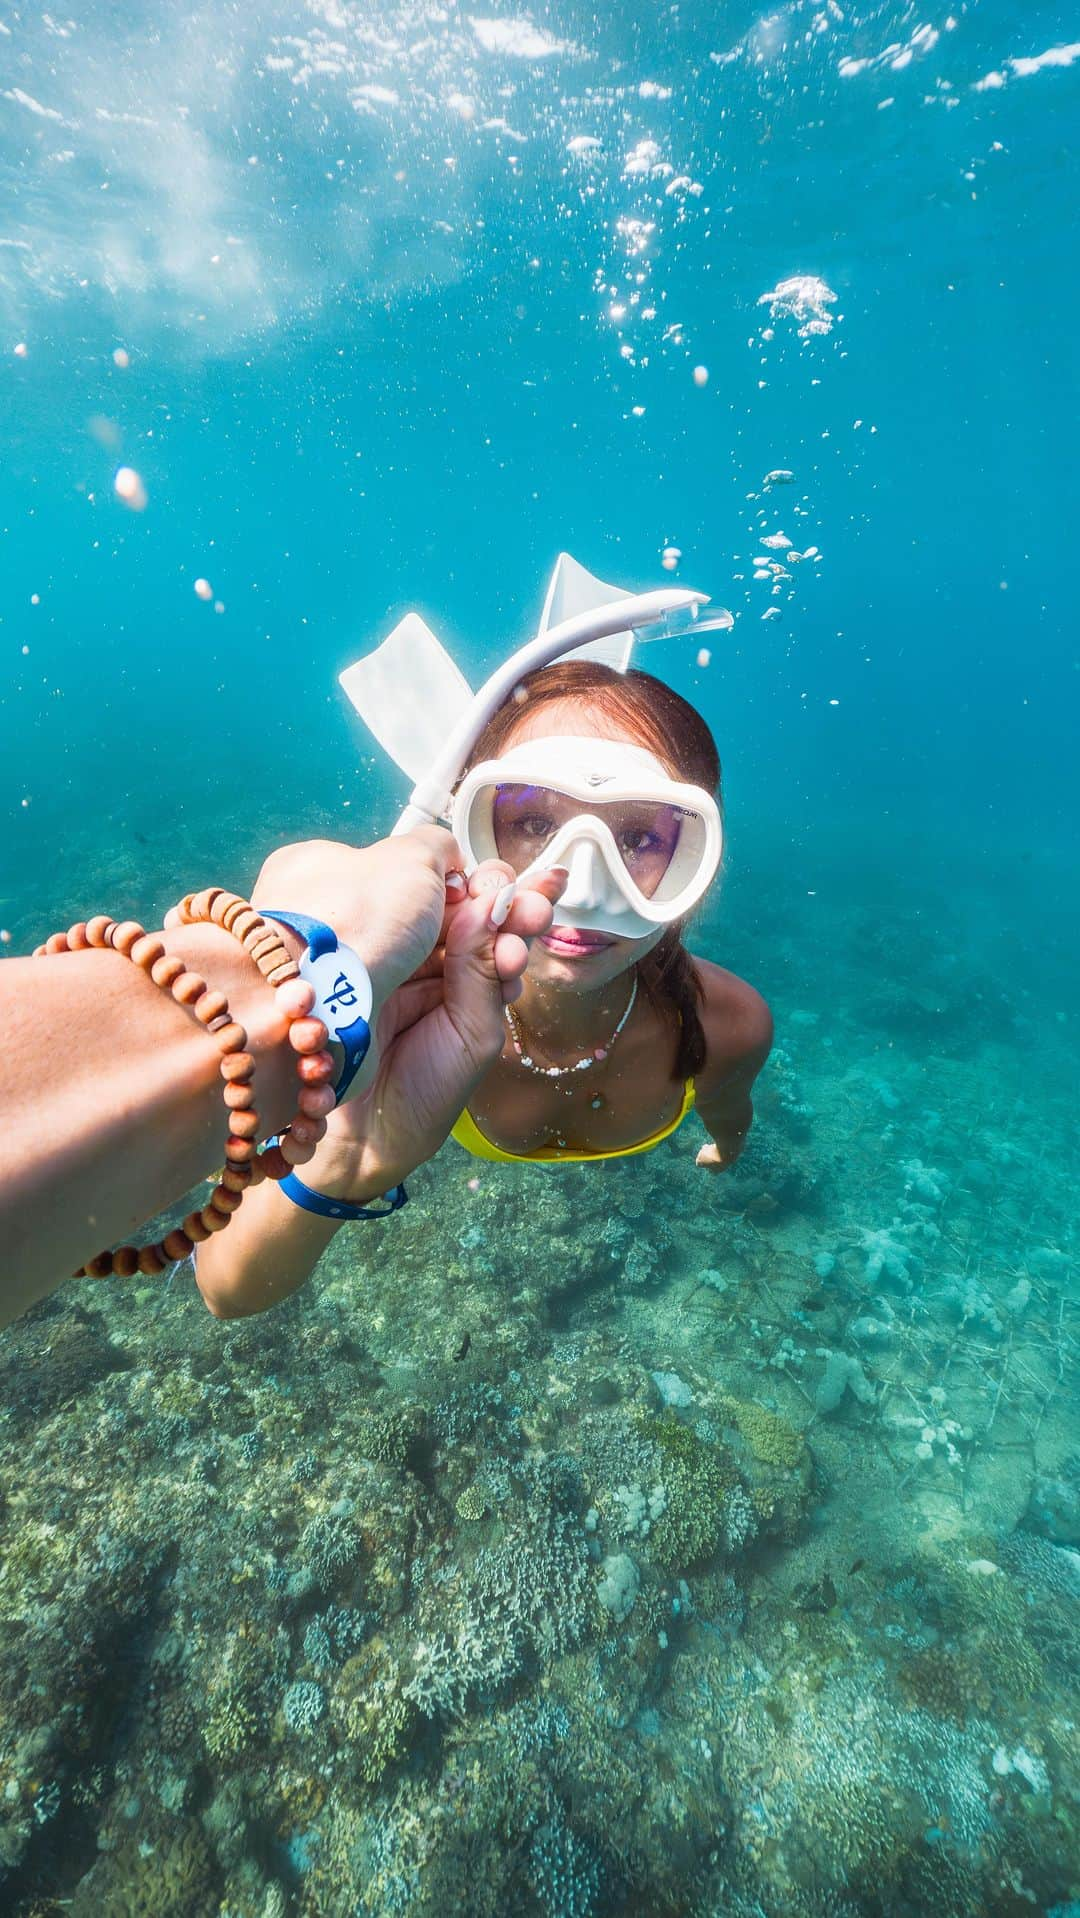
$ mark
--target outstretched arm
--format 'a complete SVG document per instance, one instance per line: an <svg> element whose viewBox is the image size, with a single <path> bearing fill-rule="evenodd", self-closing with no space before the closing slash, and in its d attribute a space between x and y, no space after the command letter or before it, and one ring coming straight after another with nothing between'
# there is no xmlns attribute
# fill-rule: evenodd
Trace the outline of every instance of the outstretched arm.
<svg viewBox="0 0 1080 1918"><path fill-rule="evenodd" d="M0 1240L5 1252L0 1322L8 1321L55 1287L99 1248L122 1241L143 1221L188 1191L220 1160L224 1118L218 1051L200 1025L118 954L94 949L0 963L0 1106L5 1122L0 1174ZM361 851L321 841L284 849L263 868L268 884L281 885L275 904L296 904L328 921L369 966L378 1005L412 974L436 945L444 914L447 874L461 862L452 836L432 827ZM217 926L170 927L162 936L168 949L226 994L256 1059L259 1111L268 1132L287 1124L296 1103L296 1064L274 996L241 946Z"/></svg>

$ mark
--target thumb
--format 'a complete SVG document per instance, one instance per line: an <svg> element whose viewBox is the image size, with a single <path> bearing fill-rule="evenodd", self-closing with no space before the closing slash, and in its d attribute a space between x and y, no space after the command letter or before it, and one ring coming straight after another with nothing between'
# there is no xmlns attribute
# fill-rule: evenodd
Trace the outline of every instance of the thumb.
<svg viewBox="0 0 1080 1918"><path fill-rule="evenodd" d="M447 929L444 967L445 1009L465 1043L488 1059L498 1055L504 1036L503 1008L507 995L505 988L521 977L528 963L530 941L548 930L553 920L553 900L562 889L566 878L561 872L542 875L514 896L507 907L505 892L495 895L497 924L492 923L493 893L489 890L467 899L457 908Z"/></svg>
<svg viewBox="0 0 1080 1918"><path fill-rule="evenodd" d="M504 1035L502 979L495 952L512 979L518 977L527 964L528 948L519 936L491 926L490 918L493 894L489 891L464 901L457 909L447 930L443 974L444 1010L474 1061L490 1064L501 1050Z"/></svg>

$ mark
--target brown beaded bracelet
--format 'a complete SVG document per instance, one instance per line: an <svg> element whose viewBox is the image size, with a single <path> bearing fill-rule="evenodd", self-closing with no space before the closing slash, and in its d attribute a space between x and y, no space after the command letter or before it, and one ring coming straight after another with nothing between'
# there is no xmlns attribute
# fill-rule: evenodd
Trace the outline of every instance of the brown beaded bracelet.
<svg viewBox="0 0 1080 1918"><path fill-rule="evenodd" d="M220 1069L229 1128L224 1150L225 1168L207 1205L192 1212L160 1240L141 1248L129 1244L97 1254L73 1275L96 1277L160 1274L230 1222L247 1188L265 1179L280 1180L309 1158L325 1129L325 1118L304 1110L304 1094L329 1083L335 1073L325 1023L309 1017L314 995L308 987L281 1000L302 1083L299 1110L276 1144L259 1153L260 1118L254 1103L255 1060L247 1049L248 1033L231 1015L225 994L213 989L178 956L167 954L163 940L132 920L118 923L101 914L52 936L34 950L34 957L106 947L125 955L177 1002L189 1009L212 1037L221 1056ZM279 931L239 896L215 887L184 898L174 912L180 924L209 923L230 932L245 948L276 993L300 979L299 967L286 950ZM308 1137L293 1138L296 1125Z"/></svg>

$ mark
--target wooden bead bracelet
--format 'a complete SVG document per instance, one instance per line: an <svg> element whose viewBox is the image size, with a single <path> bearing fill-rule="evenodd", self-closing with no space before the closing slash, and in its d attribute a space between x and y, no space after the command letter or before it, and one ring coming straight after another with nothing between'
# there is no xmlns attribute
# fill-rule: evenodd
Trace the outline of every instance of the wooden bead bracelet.
<svg viewBox="0 0 1080 1918"><path fill-rule="evenodd" d="M225 994L212 988L178 956L168 954L163 939L132 920L117 922L102 914L53 935L34 950L34 957L98 948L111 948L131 960L205 1028L217 1047L229 1128L224 1150L225 1167L208 1203L159 1240L140 1248L129 1243L91 1258L74 1276L158 1275L229 1223L249 1185L285 1178L294 1166L308 1162L325 1130L326 1092L335 1070L324 1022L308 1017L315 996L283 944L279 929L233 892L212 888L183 898L171 916L182 925L216 924L239 941L275 991L278 1009L287 1020L289 1041L297 1052L301 1088L297 1113L276 1144L259 1153L260 1118L254 1103L255 1059L247 1049L248 1034L232 1017Z"/></svg>

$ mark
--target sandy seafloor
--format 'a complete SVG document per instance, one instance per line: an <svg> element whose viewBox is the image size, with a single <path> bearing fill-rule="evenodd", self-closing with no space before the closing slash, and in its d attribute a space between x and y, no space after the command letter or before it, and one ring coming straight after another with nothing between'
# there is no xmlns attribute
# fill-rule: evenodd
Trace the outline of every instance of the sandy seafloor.
<svg viewBox="0 0 1080 1918"><path fill-rule="evenodd" d="M1018 932L1041 877L967 871L939 892L915 863L908 895L840 844L811 897L769 846L735 867L698 945L755 979L773 1000L779 1034L743 1163L723 1178L696 1170L697 1121L650 1157L599 1168L495 1169L449 1148L413 1180L410 1208L384 1227L343 1231L306 1290L268 1316L226 1324L209 1317L184 1267L166 1284L70 1284L2 1336L0 1563L0 1905L15 1918L443 1914L576 1918L635 1912L706 1918L896 1918L1076 1913L1080 1530L1074 1251L1075 1075L1055 1043L1069 1012L1069 950ZM126 847L100 869L101 897L154 915L131 870L156 854Z"/></svg>

